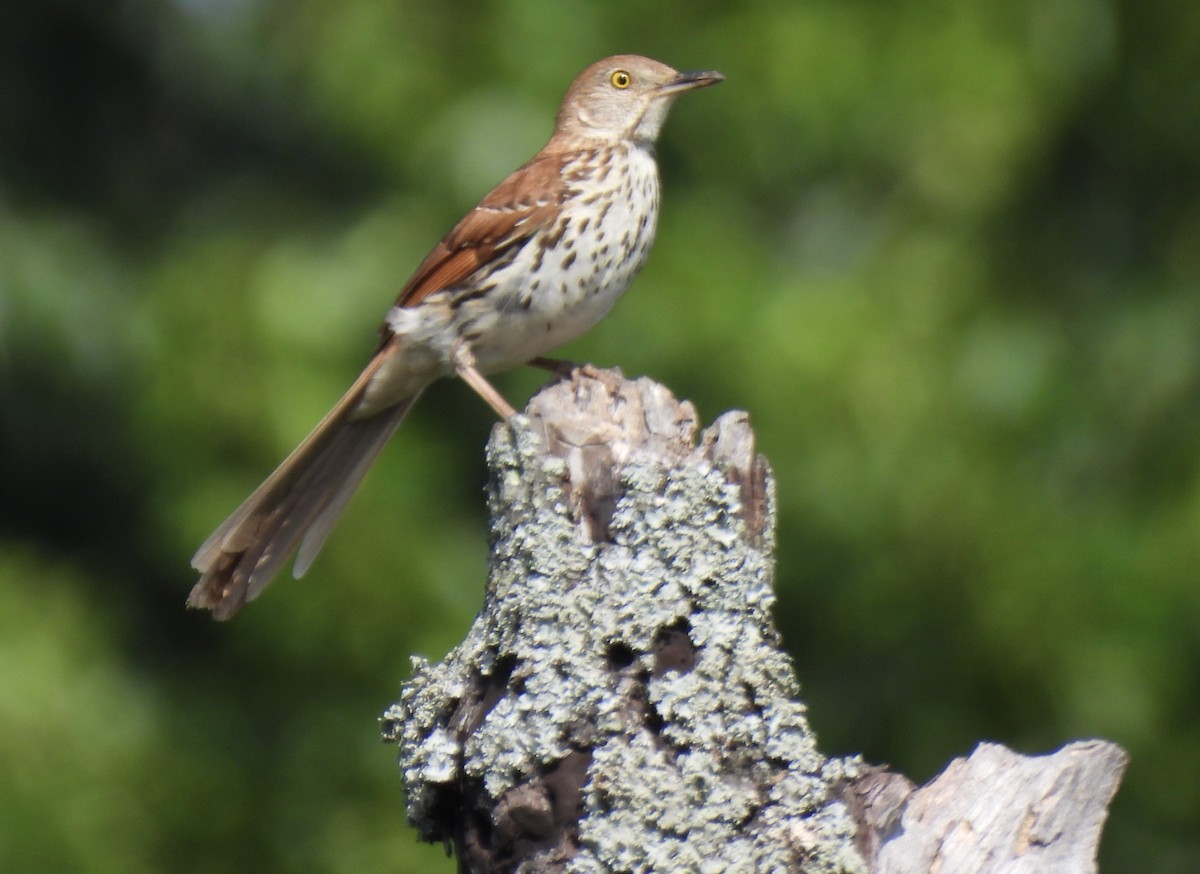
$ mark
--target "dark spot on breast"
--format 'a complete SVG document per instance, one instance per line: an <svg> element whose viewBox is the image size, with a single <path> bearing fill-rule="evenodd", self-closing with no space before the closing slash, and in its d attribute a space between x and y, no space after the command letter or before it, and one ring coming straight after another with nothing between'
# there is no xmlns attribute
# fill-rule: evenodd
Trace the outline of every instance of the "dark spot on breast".
<svg viewBox="0 0 1200 874"><path fill-rule="evenodd" d="M498 282L492 281L470 290L463 294L457 296L452 299L450 305L452 311L456 311L465 303L479 299L493 292L498 286Z"/></svg>
<svg viewBox="0 0 1200 874"><path fill-rule="evenodd" d="M551 233L541 239L541 250L557 248L567 229L569 222L565 218L560 220Z"/></svg>
<svg viewBox="0 0 1200 874"><path fill-rule="evenodd" d="M572 250L563 260L561 265L563 270L569 269L576 259L576 253Z"/></svg>

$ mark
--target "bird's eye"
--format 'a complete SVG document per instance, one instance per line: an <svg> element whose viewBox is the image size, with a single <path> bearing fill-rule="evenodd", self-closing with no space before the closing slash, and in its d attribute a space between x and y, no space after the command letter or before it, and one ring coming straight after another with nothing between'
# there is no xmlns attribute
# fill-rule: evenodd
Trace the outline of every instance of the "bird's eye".
<svg viewBox="0 0 1200 874"><path fill-rule="evenodd" d="M629 88L632 82L632 77L626 70L615 70L610 77L610 82L615 88L623 90Z"/></svg>

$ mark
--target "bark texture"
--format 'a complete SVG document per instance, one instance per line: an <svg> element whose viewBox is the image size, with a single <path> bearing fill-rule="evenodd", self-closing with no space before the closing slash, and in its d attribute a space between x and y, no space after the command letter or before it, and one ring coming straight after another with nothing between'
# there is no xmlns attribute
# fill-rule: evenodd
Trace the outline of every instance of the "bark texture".
<svg viewBox="0 0 1200 874"><path fill-rule="evenodd" d="M496 427L489 445L492 554L484 606L464 642L437 665L416 658L413 677L383 719L385 738L398 742L410 817L423 839L453 846L461 871L865 872L934 870L951 871L1087 871L1124 758L1111 744L1075 745L1048 759L1024 759L997 747L984 747L921 790L899 775L818 753L792 667L771 622L774 519L773 481L743 413L727 413L698 437L695 409L648 380L625 381L619 372L582 368L538 394L524 414ZM1013 858L1027 867L997 867Z"/></svg>

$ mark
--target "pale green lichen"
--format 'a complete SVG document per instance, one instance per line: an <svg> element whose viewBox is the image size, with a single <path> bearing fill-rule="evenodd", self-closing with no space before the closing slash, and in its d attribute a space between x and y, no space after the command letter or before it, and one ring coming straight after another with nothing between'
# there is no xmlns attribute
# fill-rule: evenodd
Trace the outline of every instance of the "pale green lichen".
<svg viewBox="0 0 1200 874"><path fill-rule="evenodd" d="M572 853L553 870L585 872L632 871L863 871L853 845L854 825L841 802L830 799L829 786L854 764L833 768L815 747L789 659L781 650L772 623L773 501L768 477L764 530L747 537L740 486L700 453L675 466L634 454L617 472L619 487L603 543L593 542L575 514L580 501L570 494L564 460L546 455L542 438L523 416L495 431L489 449L493 551L486 603L465 641L437 666L418 661L398 703L385 716L391 737L398 740L411 818L430 841L448 838L432 815L460 776L478 777L492 800L540 775L575 749L590 754ZM470 731L448 723L457 706L502 668L512 668L491 708ZM655 654L669 628L686 634L693 659L691 666L658 668Z"/></svg>

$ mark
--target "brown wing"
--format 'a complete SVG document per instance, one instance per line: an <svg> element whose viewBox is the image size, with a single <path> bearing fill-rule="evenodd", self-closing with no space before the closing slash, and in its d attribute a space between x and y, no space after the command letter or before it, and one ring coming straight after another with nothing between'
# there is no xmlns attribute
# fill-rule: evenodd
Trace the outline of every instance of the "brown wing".
<svg viewBox="0 0 1200 874"><path fill-rule="evenodd" d="M563 157L555 153L542 152L505 179L453 228L423 261L400 293L396 305L404 307L415 306L431 294L460 282L515 245L527 239L539 229L552 222L559 210L565 189L560 172Z"/></svg>

